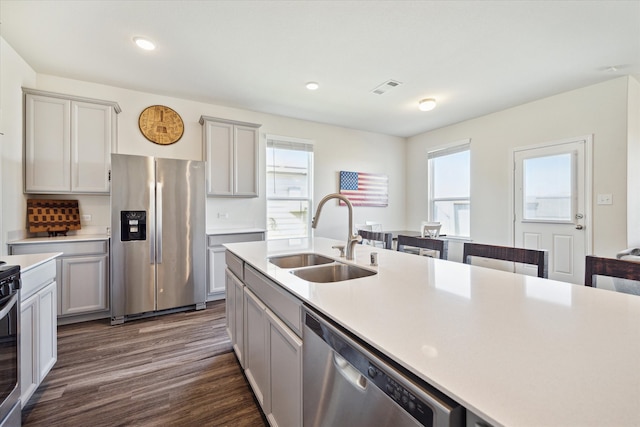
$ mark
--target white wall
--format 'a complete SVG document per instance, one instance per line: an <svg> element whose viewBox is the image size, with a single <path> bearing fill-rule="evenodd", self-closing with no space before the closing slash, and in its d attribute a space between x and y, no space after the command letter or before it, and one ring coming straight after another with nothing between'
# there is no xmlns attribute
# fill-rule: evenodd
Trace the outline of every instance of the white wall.
<svg viewBox="0 0 640 427"><path fill-rule="evenodd" d="M593 205L593 252L603 256L613 256L618 251L627 247L626 238L627 187L626 182L627 126L627 107L628 77L621 77L599 84L568 92L408 138L407 157L407 225L416 224L427 216L427 149L467 138L471 138L471 238L476 241L493 244L512 245L509 213L511 200L509 195L510 183L511 152L513 148L592 134L594 143L593 194L608 193L613 195L613 204L604 206Z"/></svg>
<svg viewBox="0 0 640 427"><path fill-rule="evenodd" d="M34 86L36 81L36 72L0 37L0 133L5 133L0 138L0 151L1 155L0 170L1 181L0 188L0 255L7 255L7 249L5 243L10 240L21 237L21 232L26 226L26 198L23 194L22 167L23 140L22 131L22 86Z"/></svg>
<svg viewBox="0 0 640 427"><path fill-rule="evenodd" d="M628 119L628 143L627 174L628 178L627 185L628 202L627 215L627 247L640 247L640 137L640 82L639 77L629 77Z"/></svg>
<svg viewBox="0 0 640 427"><path fill-rule="evenodd" d="M127 89L34 73L10 47L14 57L11 62L24 65L30 73L30 79L6 79L2 76L3 85L8 86L12 96L4 110L10 110L12 115L10 121L13 128L11 147L13 166L3 168L12 175L10 180L3 179L3 187L9 187L2 199L5 206L12 206L12 215L2 220L5 232L18 239L24 234L26 211L26 197L22 193L22 101L21 86L59 93L118 102L122 110L118 117L118 153L203 160L202 129L198 119L203 115L263 124L260 130L261 155L260 160L260 177L265 176L265 133L315 140L314 191L314 207L325 194L338 191L338 170L349 170L388 174L390 202L387 208L355 208L355 221L377 220L389 228L402 228L404 224L404 163L405 139L267 114L141 92ZM261 179L259 198L237 199L209 198L207 202L207 228L266 227L265 194L265 180ZM167 146L153 144L144 138L138 129L138 117L143 109L154 104L166 105L177 111L183 119L185 126L184 136L177 143ZM91 223L83 223L81 232L104 230L110 223L109 200L107 196L70 196L65 197L79 200L81 213L93 215ZM347 231L347 208L326 204L316 235L345 239ZM230 218L222 220L217 218L217 212L228 213ZM6 62L3 54L2 63Z"/></svg>

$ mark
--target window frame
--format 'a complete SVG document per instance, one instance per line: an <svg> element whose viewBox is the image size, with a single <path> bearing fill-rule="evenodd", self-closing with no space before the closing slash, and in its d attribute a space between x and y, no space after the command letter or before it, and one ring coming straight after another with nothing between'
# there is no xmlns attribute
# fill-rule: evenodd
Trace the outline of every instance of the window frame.
<svg viewBox="0 0 640 427"><path fill-rule="evenodd" d="M265 148L265 177L269 179L269 166L266 154L269 148L276 147L276 148L285 149L296 151L304 151L310 154L307 159L307 173L308 179L307 186L307 196L271 196L268 190L268 184L265 190L266 207L265 211L267 224L266 240L276 240L299 239L310 238L312 233L311 226L312 219L314 178L314 147L315 141L306 139L267 134ZM309 206L309 214L307 215L306 226L307 232L306 236L292 237L284 237L270 238L269 227L269 201L283 201L281 202L302 201L307 202Z"/></svg>
<svg viewBox="0 0 640 427"><path fill-rule="evenodd" d="M471 139L465 139L431 149L427 151L428 190L427 199L427 215L429 221L438 221L434 218L435 212L435 206L437 202L465 202L469 207L469 216L471 211L471 174L469 170L469 197L442 197L434 198L435 188L434 168L432 161L435 159L467 151L469 152L469 169L471 168ZM446 234L450 237L465 238L470 238L471 232L471 224L469 224L469 235L460 234L455 230L447 230Z"/></svg>

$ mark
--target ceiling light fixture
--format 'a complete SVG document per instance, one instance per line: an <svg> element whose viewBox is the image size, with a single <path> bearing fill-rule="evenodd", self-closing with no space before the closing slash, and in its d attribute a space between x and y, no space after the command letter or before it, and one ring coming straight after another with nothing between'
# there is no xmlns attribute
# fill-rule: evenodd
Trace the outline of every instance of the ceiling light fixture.
<svg viewBox="0 0 640 427"><path fill-rule="evenodd" d="M306 88L309 90L313 91L318 89L319 88L319 84L316 82L309 82L307 83L306 84Z"/></svg>
<svg viewBox="0 0 640 427"><path fill-rule="evenodd" d="M144 50L146 50L150 51L155 49L155 44L151 41L145 38L141 37L134 37L133 40L138 47Z"/></svg>
<svg viewBox="0 0 640 427"><path fill-rule="evenodd" d="M436 106L436 100L433 98L427 98L420 101L419 102L419 110L424 111L428 111L433 110Z"/></svg>

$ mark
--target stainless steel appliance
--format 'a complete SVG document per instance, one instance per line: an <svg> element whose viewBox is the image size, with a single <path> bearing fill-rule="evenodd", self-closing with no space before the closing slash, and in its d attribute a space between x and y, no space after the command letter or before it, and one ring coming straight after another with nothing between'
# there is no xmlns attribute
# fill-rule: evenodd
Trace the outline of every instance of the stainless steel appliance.
<svg viewBox="0 0 640 427"><path fill-rule="evenodd" d="M19 355L19 310L20 266L0 265L0 427L13 427L21 425L21 417Z"/></svg>
<svg viewBox="0 0 640 427"><path fill-rule="evenodd" d="M205 308L206 288L205 170L205 162L116 154L112 154L111 195L111 324L118 324L130 319L193 307L200 309Z"/></svg>
<svg viewBox="0 0 640 427"><path fill-rule="evenodd" d="M305 309L304 324L303 368L304 372L303 413L305 427L323 427L346 426L352 427L461 426L465 424L465 409L454 401L423 383L419 384L380 356L376 355L339 328L315 312Z"/></svg>

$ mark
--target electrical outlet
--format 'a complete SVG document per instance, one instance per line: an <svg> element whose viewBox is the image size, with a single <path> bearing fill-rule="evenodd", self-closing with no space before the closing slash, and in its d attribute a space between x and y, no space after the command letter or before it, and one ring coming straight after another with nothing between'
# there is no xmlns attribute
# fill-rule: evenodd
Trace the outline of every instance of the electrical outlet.
<svg viewBox="0 0 640 427"><path fill-rule="evenodd" d="M612 194L598 194L597 197L597 204L600 205L611 205L612 203Z"/></svg>
<svg viewBox="0 0 640 427"><path fill-rule="evenodd" d="M81 217L83 222L91 222L92 220L92 215L90 214L83 214Z"/></svg>
<svg viewBox="0 0 640 427"><path fill-rule="evenodd" d="M227 219L229 218L229 214L225 212L220 212L219 211L217 215L219 219Z"/></svg>

